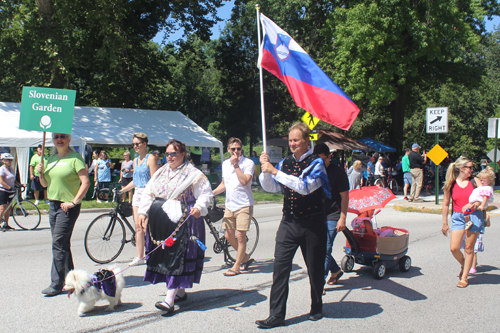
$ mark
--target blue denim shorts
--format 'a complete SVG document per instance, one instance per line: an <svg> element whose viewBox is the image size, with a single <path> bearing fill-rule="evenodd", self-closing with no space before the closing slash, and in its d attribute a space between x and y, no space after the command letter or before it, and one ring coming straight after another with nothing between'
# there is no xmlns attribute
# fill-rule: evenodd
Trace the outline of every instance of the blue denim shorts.
<svg viewBox="0 0 500 333"><path fill-rule="evenodd" d="M483 221L483 211L476 210L469 215L470 219L473 223L469 231L475 233L479 233L479 232L483 233L484 228ZM461 230L465 229L465 221L464 214L462 213L453 212L451 219L452 223L451 224L451 231L457 230Z"/></svg>
<svg viewBox="0 0 500 333"><path fill-rule="evenodd" d="M412 176L410 172L405 172L403 175L404 180L404 184L412 185Z"/></svg>

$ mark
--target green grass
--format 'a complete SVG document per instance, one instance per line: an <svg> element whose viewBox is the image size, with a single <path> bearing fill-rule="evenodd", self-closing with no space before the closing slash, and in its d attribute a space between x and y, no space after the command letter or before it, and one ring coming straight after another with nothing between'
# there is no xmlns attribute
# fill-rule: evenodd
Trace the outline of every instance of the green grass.
<svg viewBox="0 0 500 333"><path fill-rule="evenodd" d="M279 193L270 193L264 192L259 188L260 190L253 191L253 195L255 203L268 202L283 202L283 195ZM97 203L95 199L89 200L91 199L84 199L81 203L82 205L82 209L101 208L114 208L116 204L115 202L106 203L102 202L103 203ZM44 203L39 203L38 207L41 211L46 210L44 211L49 211L49 205ZM217 196L218 204L225 204L225 194L220 194L222 195ZM33 202L35 200L28 199Z"/></svg>
<svg viewBox="0 0 500 333"><path fill-rule="evenodd" d="M408 207L399 205L395 205L392 207L396 210L404 212L417 212L421 213L438 214L442 214L442 210L440 209L422 208L421 206L420 208L416 207Z"/></svg>

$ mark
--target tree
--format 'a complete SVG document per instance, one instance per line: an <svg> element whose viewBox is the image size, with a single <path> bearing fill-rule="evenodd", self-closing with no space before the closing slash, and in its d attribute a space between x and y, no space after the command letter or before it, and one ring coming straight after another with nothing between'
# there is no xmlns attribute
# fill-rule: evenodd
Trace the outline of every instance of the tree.
<svg viewBox="0 0 500 333"><path fill-rule="evenodd" d="M161 100L159 104L161 109L172 110L177 110L182 112L205 129L207 129L211 123L219 119L222 90L219 84L219 72L215 67L216 58L213 56L214 51L212 46L213 42L203 42L197 35L193 34L185 41L178 43L177 48L172 44L166 46L163 51L163 56L166 60L165 65L169 69L170 75L170 79L164 84Z"/></svg>
<svg viewBox="0 0 500 333"><path fill-rule="evenodd" d="M498 4L494 1L482 3L475 0L464 1L458 0L415 1L401 0L379 1L369 0L345 1L342 6L335 7L325 25L323 31L328 40L333 40L333 45L325 45L325 56L322 62L330 75L362 109L362 113L377 111L386 119L390 119L390 144L401 150L401 140L405 137L404 126L405 117L413 113L407 109L412 89L417 86L433 86L450 80L460 82L463 77L478 76L477 67L471 66L470 59L477 51L481 41L481 35L484 31L484 16L498 13Z"/></svg>
<svg viewBox="0 0 500 333"><path fill-rule="evenodd" d="M216 9L221 6L221 0L181 1L115 0L104 1L88 0L69 1L65 0L5 0L0 11L0 56L4 60L0 66L1 84L0 98L6 101L19 101L22 86L41 86L73 89L77 90L77 105L89 105L137 107L154 105L159 97L155 95L155 90L169 75L157 46L148 42L161 30L167 36L177 27L185 28L186 33L197 32L201 39L208 40L211 28L217 20Z"/></svg>

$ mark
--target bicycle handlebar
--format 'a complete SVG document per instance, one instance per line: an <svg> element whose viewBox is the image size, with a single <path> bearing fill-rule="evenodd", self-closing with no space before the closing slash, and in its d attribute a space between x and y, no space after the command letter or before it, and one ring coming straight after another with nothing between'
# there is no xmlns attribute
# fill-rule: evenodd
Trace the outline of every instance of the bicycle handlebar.
<svg viewBox="0 0 500 333"><path fill-rule="evenodd" d="M15 191L11 191L13 192L18 191L22 193L22 192L26 191L27 187L27 185L15 185L14 187Z"/></svg>

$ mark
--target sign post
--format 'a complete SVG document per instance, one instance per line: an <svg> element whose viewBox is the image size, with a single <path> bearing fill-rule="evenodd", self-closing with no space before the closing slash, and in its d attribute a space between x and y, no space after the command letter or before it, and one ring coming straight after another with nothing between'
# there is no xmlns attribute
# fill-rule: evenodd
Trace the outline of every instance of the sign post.
<svg viewBox="0 0 500 333"><path fill-rule="evenodd" d="M498 144L497 146L498 136L498 132L499 118L489 118L488 127L488 138L495 138L494 159L493 158L494 164L494 172L497 173L498 171L497 154L497 150Z"/></svg>
<svg viewBox="0 0 500 333"><path fill-rule="evenodd" d="M72 130L75 100L76 98L76 91L72 90L35 87L23 87L19 128L24 130L41 131L43 132L41 163L43 164L43 158L45 146L46 132L71 134Z"/></svg>
<svg viewBox="0 0 500 333"><path fill-rule="evenodd" d="M435 143L436 145L429 153L437 147L439 147L444 152L439 145L439 133L448 133L448 107L438 107L434 108L426 108L426 131L428 134L435 133ZM438 206L439 202L439 165L442 161L442 159L437 164L434 159L430 159L436 164L435 175L435 202ZM446 157L446 154L443 158Z"/></svg>

